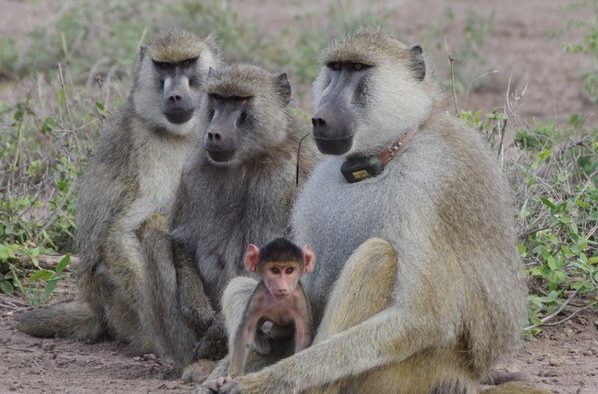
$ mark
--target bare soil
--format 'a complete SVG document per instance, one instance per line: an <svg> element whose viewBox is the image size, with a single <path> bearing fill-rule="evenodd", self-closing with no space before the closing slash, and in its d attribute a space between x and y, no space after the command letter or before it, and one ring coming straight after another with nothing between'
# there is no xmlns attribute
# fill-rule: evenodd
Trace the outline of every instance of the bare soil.
<svg viewBox="0 0 598 394"><path fill-rule="evenodd" d="M392 0L386 1L354 2L350 11L369 9L376 15L386 17L387 25L395 30L406 42L420 42L436 27L441 26L441 40L446 39L449 49L458 47L461 43L468 9L482 16L494 15L494 32L480 49L484 62L473 65L479 74L497 70L469 93L469 98L459 97L459 108L490 110L494 107L504 107L509 96L516 121L528 123L536 119L555 120L563 125L573 112L582 115L587 125L597 125L596 106L591 104L582 88L581 75L592 67L589 57L567 53L563 48L566 42L581 42L583 36L578 30L566 28L571 21L588 21L587 9L571 6L572 2L537 0L503 0L499 2L468 0L447 1L441 0ZM71 340L31 338L16 331L16 317L28 307L22 299L0 295L0 392L74 392L78 393L189 392L194 387L177 379L172 367L151 355L137 356L128 352L125 346L111 342L87 344ZM598 311L584 312L557 326L546 327L536 339L526 342L508 369L526 373L532 383L558 393L598 393ZM311 15L319 27L326 29L328 5L317 1L231 0L241 19L257 25L268 37L275 37L284 28L302 29L300 16ZM36 26L49 23L67 2L0 0L0 35L21 39ZM441 64L447 60L443 49L429 52L432 63ZM16 86L0 89L0 97L6 99ZM446 15L447 6L451 9L455 19L447 23ZM309 111L310 102L301 103L301 107Z"/></svg>
<svg viewBox="0 0 598 394"><path fill-rule="evenodd" d="M16 318L27 308L24 300L0 294L0 392L43 393L61 392L72 393L155 393L159 392L178 393L190 393L194 386L178 379L180 375L169 365L156 358L153 354L135 355L124 345L113 342L103 342L90 344L68 339L43 339L30 337L16 330ZM558 393L577 393L592 394L598 392L598 313L585 311L560 325L545 328L535 339L526 341L512 363L500 369L523 373L532 384ZM64 295L57 297L64 299Z"/></svg>

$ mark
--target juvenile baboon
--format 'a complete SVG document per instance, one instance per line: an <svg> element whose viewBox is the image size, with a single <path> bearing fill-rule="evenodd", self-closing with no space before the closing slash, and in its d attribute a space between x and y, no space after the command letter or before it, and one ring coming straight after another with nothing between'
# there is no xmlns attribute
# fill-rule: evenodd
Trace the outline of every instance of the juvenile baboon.
<svg viewBox="0 0 598 394"><path fill-rule="evenodd" d="M312 305L315 323L320 325L312 346L262 370L239 377L219 392L262 393L332 392L477 393L477 383L499 359L508 355L516 347L525 319L526 290L522 267L515 248L515 233L509 188L491 152L477 132L438 108L435 85L427 73L421 47L411 46L377 30L360 30L331 44L321 55L322 69L314 85L315 105L313 136L320 151L330 155L318 164L298 198L292 220L295 242L312 245L319 262L303 281ZM249 278L234 278L223 295L223 311L229 328L239 321L247 289L256 284ZM210 378L225 375L226 361L218 366Z"/></svg>
<svg viewBox="0 0 598 394"><path fill-rule="evenodd" d="M184 162L193 148L198 135L199 113L202 81L208 71L219 63L217 50L210 40L204 40L188 32L174 31L157 36L149 45L140 47L139 58L133 72L133 84L126 102L109 120L88 163L79 191L76 238L81 262L77 273L80 299L73 302L35 310L21 316L19 330L35 336L70 336L89 340L93 340L104 334L133 344L135 349L141 351L153 351L153 345L142 327L146 315L142 290L146 277L147 263L141 248L138 231L145 218L153 212L170 217Z"/></svg>
<svg viewBox="0 0 598 394"><path fill-rule="evenodd" d="M172 357L179 365L186 365L197 357L218 359L226 354L227 334L220 316L220 294L231 278L243 273L243 257L246 245L252 242L264 244L271 239L288 233L291 210L297 191L295 182L297 150L302 133L290 108L291 90L286 74L274 74L255 66L239 64L210 71L206 79L200 124L201 140L191 159L185 165L175 204L175 211L169 234L151 230L148 234L147 251L151 268L162 274L151 275L148 284L155 296L150 307L156 341L163 344L162 357ZM304 181L312 166L314 147L306 143L301 152L300 178ZM193 365L183 377L193 379ZM199 341L199 345L194 355L194 344Z"/></svg>
<svg viewBox="0 0 598 394"><path fill-rule="evenodd" d="M293 326L295 331L295 352L301 351L309 346L312 340L312 318L308 300L300 281L302 274L313 270L314 260L314 254L308 244L302 249L284 238L277 238L266 245L260 250L257 246L250 244L247 249L244 259L245 267L247 271L259 274L260 279L247 305L240 324L235 333L234 346L231 350L231 367L229 371L229 376L242 376L248 353L248 347L252 346L258 353L269 354L271 350L269 340L262 330L262 325L266 322L270 322L277 326Z"/></svg>

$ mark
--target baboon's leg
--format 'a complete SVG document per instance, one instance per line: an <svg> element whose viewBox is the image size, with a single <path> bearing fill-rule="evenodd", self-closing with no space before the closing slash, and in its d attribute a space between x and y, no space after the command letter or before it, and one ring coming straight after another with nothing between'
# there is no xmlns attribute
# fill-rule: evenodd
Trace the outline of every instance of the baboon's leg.
<svg viewBox="0 0 598 394"><path fill-rule="evenodd" d="M141 325L140 319L144 312L145 302L143 298L144 283L146 279L145 272L147 265L145 257L141 249L141 245L136 233L132 231L121 231L116 228L110 232L111 236L102 242L101 249L104 263L114 284L114 289L105 307L108 328L116 338L129 342L135 351L144 352L154 351L151 341Z"/></svg>
<svg viewBox="0 0 598 394"><path fill-rule="evenodd" d="M391 304L393 290L396 284L398 259L392 246L382 239L373 238L363 243L348 259L328 301L324 316L313 344L321 342L333 335L356 325L382 311ZM416 355L400 363L377 368L367 373L347 378L333 384L312 389L312 393L353 393L386 392L391 388L397 392L412 393L450 393L463 394L475 392L475 384L469 376L461 377L462 371L459 367L461 360L454 359L455 349L441 350ZM437 368L431 369L430 365L437 364ZM441 382L435 388L435 382Z"/></svg>
<svg viewBox="0 0 598 394"><path fill-rule="evenodd" d="M374 315L389 306L397 275L397 258L393 247L382 239L371 239L362 244L348 259L330 296L320 325L317 330L317 334L314 340L314 344L318 343L332 335L350 328Z"/></svg>
<svg viewBox="0 0 598 394"><path fill-rule="evenodd" d="M160 357L167 359L171 358L180 366L187 365L193 361L193 349L197 338L195 333L186 323L181 313L177 297L177 281L172 250L172 243L167 233L159 229L149 229L143 237L142 242L142 247L147 259L147 271L145 289L146 315L141 317L141 322L151 336L155 347Z"/></svg>
<svg viewBox="0 0 598 394"><path fill-rule="evenodd" d="M397 267L396 254L392 246L382 239L371 239L362 244L348 259L330 296L320 325L313 343L316 344L339 332L343 331L365 320L386 308L390 304L392 292L395 285L397 274ZM341 391L344 381L324 387L319 387L309 391L313 393L335 393Z"/></svg>

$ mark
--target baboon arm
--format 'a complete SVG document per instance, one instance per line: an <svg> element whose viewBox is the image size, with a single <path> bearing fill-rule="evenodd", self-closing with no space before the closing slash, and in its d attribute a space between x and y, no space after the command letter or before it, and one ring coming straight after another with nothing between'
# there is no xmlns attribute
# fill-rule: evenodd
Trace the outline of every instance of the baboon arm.
<svg viewBox="0 0 598 394"><path fill-rule="evenodd" d="M295 352L299 352L307 348L311 343L312 336L309 318L309 316L303 316L298 314L294 320L295 324Z"/></svg>
<svg viewBox="0 0 598 394"><path fill-rule="evenodd" d="M174 258L176 267L177 287L178 296L181 312L186 319L188 324L199 334L203 335L210 326L216 315L205 292L201 277L191 258L184 253L179 247L175 245L174 250L175 254Z"/></svg>
<svg viewBox="0 0 598 394"><path fill-rule="evenodd" d="M337 334L271 366L260 371L237 378L239 392L250 393L300 392L310 388L327 384L352 375L356 375L388 364L402 361L420 350L432 346L440 341L446 343L447 339L441 338L447 335L440 330L436 332L428 332L425 327L434 326L434 323L426 322L421 323L405 320L408 314L402 314L395 307L384 311L359 324Z"/></svg>

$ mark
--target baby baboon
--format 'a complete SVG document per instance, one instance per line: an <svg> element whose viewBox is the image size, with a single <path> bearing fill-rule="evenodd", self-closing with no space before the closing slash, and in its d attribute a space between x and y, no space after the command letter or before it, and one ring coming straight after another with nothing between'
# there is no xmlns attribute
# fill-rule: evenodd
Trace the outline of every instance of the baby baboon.
<svg viewBox="0 0 598 394"><path fill-rule="evenodd" d="M164 343L165 354L184 366L196 357L218 359L225 355L227 346L226 330L219 315L221 293L231 278L243 273L244 246L251 242L264 244L271 239L288 233L291 207L297 192L295 181L297 149L302 134L290 109L291 90L286 74L274 74L255 66L238 64L210 71L206 79L200 126L202 143L185 166L176 201L176 206L169 237L163 236L160 244L155 237L148 245L149 262L163 275L150 275L149 284L154 295L151 309L157 342ZM314 148L307 143L301 150L301 179L305 179L312 166ZM199 340L197 354L193 354L193 346ZM170 244L172 253L164 255ZM193 378L190 371L184 377Z"/></svg>
<svg viewBox="0 0 598 394"><path fill-rule="evenodd" d="M308 347L312 340L311 313L306 295L299 280L302 274L313 270L314 256L310 246L306 246L302 249L284 238L277 238L260 249L251 243L248 247L244 260L246 271L254 273L258 273L261 278L252 296L247 305L241 322L235 334L234 346L232 350L230 376L235 376L243 374L244 365L246 361L248 344L252 344L259 353L265 354L269 353L269 344L261 329L262 323L269 321L278 326L294 325L295 331L295 352L300 351Z"/></svg>
<svg viewBox="0 0 598 394"><path fill-rule="evenodd" d="M331 155L319 163L303 188L292 214L295 243L312 245L319 261L304 282L314 313L314 321L319 326L312 346L257 372L238 377L230 392L255 393L294 392L382 392L421 393L477 393L477 383L501 357L508 355L517 344L525 319L526 289L521 262L515 248L515 233L509 188L491 151L477 132L438 108L436 89L427 73L421 47L408 45L377 30L361 30L331 44L319 57L323 67L314 87L315 105L313 136L321 152ZM222 301L227 325L243 316L242 303L252 282L245 278L234 278L228 286ZM226 363L220 364L211 377L225 376Z"/></svg>
<svg viewBox="0 0 598 394"><path fill-rule="evenodd" d="M174 31L157 36L149 45L140 48L139 58L134 70L134 81L126 103L109 120L88 163L79 191L77 222L77 241L81 263L77 273L81 299L73 302L35 310L22 315L19 326L20 330L35 336L70 336L92 340L105 333L133 344L135 349L141 351L153 351L153 345L143 329L145 315L142 288L146 277L147 263L141 247L137 232L146 217L154 212L170 217L184 161L191 151L198 135L198 123L202 81L208 70L219 63L217 50L209 40L203 40L191 33Z"/></svg>

